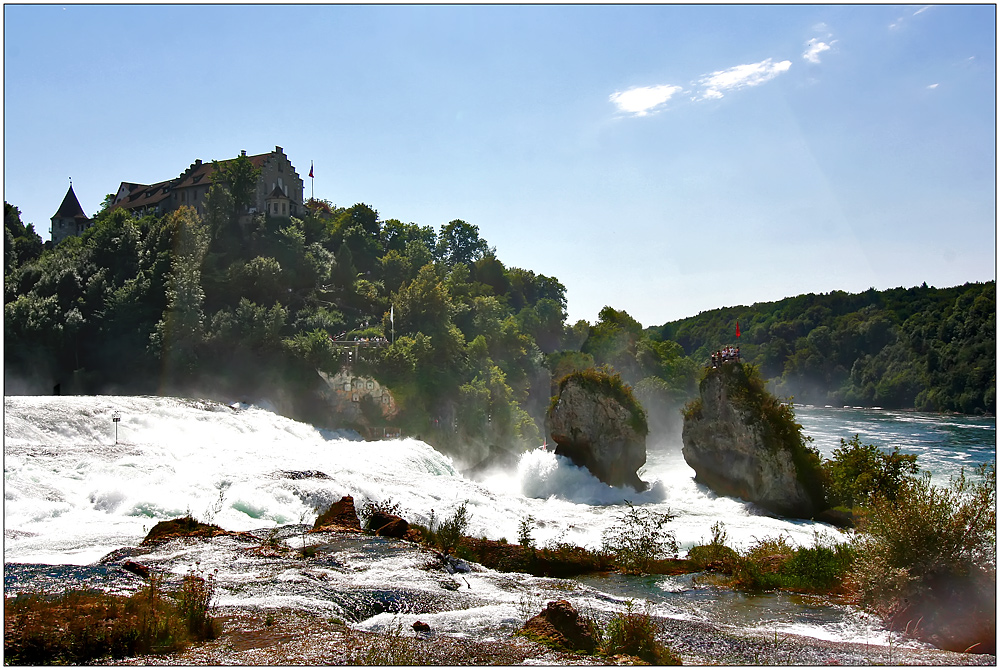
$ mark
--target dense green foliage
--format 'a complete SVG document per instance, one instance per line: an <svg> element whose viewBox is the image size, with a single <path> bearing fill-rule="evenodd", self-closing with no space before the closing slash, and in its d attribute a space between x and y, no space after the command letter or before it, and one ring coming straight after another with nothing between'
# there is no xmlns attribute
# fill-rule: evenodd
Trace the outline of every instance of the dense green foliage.
<svg viewBox="0 0 1000 670"><path fill-rule="evenodd" d="M727 535L722 524L717 522L712 528L713 538L708 544L691 547L689 558L693 568L727 575L726 585L750 591L785 589L801 592L822 593L840 590L844 579L854 564L855 554L851 544L833 542L817 534L812 547L792 547L784 536L757 539L748 548L738 551L726 545Z"/></svg>
<svg viewBox="0 0 1000 670"><path fill-rule="evenodd" d="M615 363L644 404L668 413L691 395L696 368L676 344L649 338L628 315L606 307L598 324L566 325L565 289L557 279L503 264L473 224L454 219L439 229L382 218L367 204L341 208L313 200L301 218L245 214L254 167L244 157L216 164L216 182L206 198L203 217L185 206L161 217L136 218L119 209L102 209L89 231L47 249L12 205L5 208L5 378L9 393L168 393L269 400L292 416L324 425L339 425L322 396L328 390L317 373L371 375L391 390L399 411L390 424L445 449L465 447L481 455L494 446L515 450L539 444L553 379L574 370ZM361 405L367 429L386 425L378 406ZM350 346L364 337L372 346Z"/></svg>
<svg viewBox="0 0 1000 670"><path fill-rule="evenodd" d="M890 454L883 451L873 444L861 445L859 436L855 435L850 441L841 440L841 447L833 451L833 459L823 461L827 485L828 503L834 507L852 508L856 506L866 506L873 498L880 497L891 501L895 500L906 479L918 472L915 454L900 454L897 447Z"/></svg>
<svg viewBox="0 0 1000 670"><path fill-rule="evenodd" d="M613 614L604 627L594 626L601 655L610 658L622 655L635 657L650 665L682 665L681 658L660 640L663 636L662 624L647 611L636 611L629 600L626 612L617 612Z"/></svg>
<svg viewBox="0 0 1000 670"><path fill-rule="evenodd" d="M799 403L875 406L970 413L996 412L996 308L995 281L942 289L924 286L849 294L838 290L827 294L807 294L774 302L717 309L650 329L658 338L677 341L694 360L707 361L711 352L735 341L735 322L741 322L741 359L759 365L765 377L776 381L779 395L793 395Z"/></svg>
<svg viewBox="0 0 1000 670"><path fill-rule="evenodd" d="M652 443L680 426L679 408L696 394L698 375L709 350L727 342L737 311L723 310L648 330L626 313L606 306L595 323L566 324L566 288L555 278L503 264L475 225L456 219L436 228L380 218L377 211L362 202L347 209L312 200L301 217L251 216L244 211L256 172L244 157L216 164L215 182L205 199L203 216L184 206L166 215L137 218L120 209L102 208L90 229L55 246L42 241L13 205L5 204L4 304L5 386L8 393L115 393L200 395L224 399L268 399L285 414L322 425L343 425L341 417L331 416L321 372L372 376L391 391L399 414L384 421L379 406L361 404L362 431L391 425L447 451L471 450L470 461L498 448L515 451L541 443L545 414L557 380L572 372L608 366L643 407ZM848 389L844 402L889 405L893 389L909 389L898 403L973 412L994 407L993 283L945 290L804 296L771 306L744 322L744 359L758 360L763 372L780 376L781 389L792 389L799 378L815 381L815 365L831 367L822 389ZM348 344L363 337L372 345L357 348ZM822 307L838 298L844 307Z"/></svg>

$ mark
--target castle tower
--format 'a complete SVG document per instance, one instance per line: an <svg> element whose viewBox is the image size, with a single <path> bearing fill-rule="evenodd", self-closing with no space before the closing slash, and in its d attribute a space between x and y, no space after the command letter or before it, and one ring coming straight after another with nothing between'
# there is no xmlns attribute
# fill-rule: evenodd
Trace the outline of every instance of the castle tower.
<svg viewBox="0 0 1000 670"><path fill-rule="evenodd" d="M81 234L91 226L93 222L84 212L70 183L69 188L58 210L51 218L50 236L54 245L58 244L68 237Z"/></svg>

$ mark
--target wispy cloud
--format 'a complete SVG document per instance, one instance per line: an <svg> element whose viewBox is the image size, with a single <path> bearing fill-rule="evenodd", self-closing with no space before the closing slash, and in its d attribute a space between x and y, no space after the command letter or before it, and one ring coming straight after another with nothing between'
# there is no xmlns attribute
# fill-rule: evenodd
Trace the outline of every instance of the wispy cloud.
<svg viewBox="0 0 1000 670"><path fill-rule="evenodd" d="M927 89L931 90L936 89L939 85L938 83L934 83L934 84L929 85L928 84Z"/></svg>
<svg viewBox="0 0 1000 670"><path fill-rule="evenodd" d="M902 15L893 22L889 24L889 30L897 30L902 26L908 17L906 15ZM933 7L929 5L924 5L908 16L917 16Z"/></svg>
<svg viewBox="0 0 1000 670"><path fill-rule="evenodd" d="M786 60L775 63L770 58L760 62L740 65L703 76L698 82L703 88L700 99L713 99L722 98L725 92L759 85L768 81L787 71L791 66L791 61Z"/></svg>
<svg viewBox="0 0 1000 670"><path fill-rule="evenodd" d="M831 43L829 44L821 41L817 38L812 38L806 42L806 49L802 55L803 58L808 62L815 64L820 63L820 54L831 49Z"/></svg>
<svg viewBox="0 0 1000 670"><path fill-rule="evenodd" d="M621 112L637 116L645 116L661 107L673 96L682 90L681 86L667 85L655 85L657 86L634 87L622 92L615 92L609 97L610 101L616 105Z"/></svg>

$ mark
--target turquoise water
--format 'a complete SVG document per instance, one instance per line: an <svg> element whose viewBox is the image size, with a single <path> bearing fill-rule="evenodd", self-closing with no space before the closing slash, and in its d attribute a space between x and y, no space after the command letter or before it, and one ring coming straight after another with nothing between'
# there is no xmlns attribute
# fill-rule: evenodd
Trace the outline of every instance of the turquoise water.
<svg viewBox="0 0 1000 670"><path fill-rule="evenodd" d="M909 412L890 410L817 407L799 405L795 407L796 416L803 427L803 433L813 438L813 445L818 448L824 457L830 458L842 439L847 440L858 434L863 444L875 444L888 452L897 447L903 453L918 455L917 465L923 470L930 472L934 483L944 485L964 467L968 473L978 465L996 461L996 417L977 417Z"/></svg>
<svg viewBox="0 0 1000 670"><path fill-rule="evenodd" d="M591 577L580 580L588 586L624 599L650 603L657 614L756 630L764 635L796 633L816 638L882 644L894 643L921 646L883 629L877 619L824 598L778 592L754 595L731 592L705 583L690 575L676 577L654 576L634 577L613 575L605 577ZM993 417L970 417L870 409L794 407L798 421L824 457L831 458L840 441L859 435L863 444L874 444L888 451L897 446L901 452L916 454L918 467L930 473L934 484L944 485L964 468L968 474L978 465L996 461L996 423ZM703 540L708 540L710 523L721 520L730 530L730 537L745 545L747 540L784 535L796 544L805 544L802 537L818 531L840 541L845 540L837 531L823 524L782 520L780 524L766 515L746 517L743 510L721 510L700 520ZM653 471L687 467L673 449L649 455ZM693 515L683 514L675 524L689 523ZM677 497L672 500L677 511Z"/></svg>

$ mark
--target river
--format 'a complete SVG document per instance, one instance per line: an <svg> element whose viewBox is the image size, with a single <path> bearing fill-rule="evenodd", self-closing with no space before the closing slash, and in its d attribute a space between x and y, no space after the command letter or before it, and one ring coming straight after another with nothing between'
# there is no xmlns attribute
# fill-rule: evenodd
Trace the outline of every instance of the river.
<svg viewBox="0 0 1000 670"><path fill-rule="evenodd" d="M259 408L177 398L112 396L78 397L4 397L5 593L79 583L128 592L141 583L102 558L122 548L136 547L155 522L189 513L230 530L254 531L263 543L269 534L298 547L318 512L347 494L357 502L392 500L409 520L426 525L432 512L441 520L466 502L472 535L516 540L521 519L534 518L532 534L538 546L561 541L597 548L603 531L621 515L625 502L676 515L671 525L682 551L709 539L712 523L721 521L736 546L780 533L799 546L813 543L817 536L838 539L839 531L825 524L776 518L743 501L717 496L696 482L680 453L679 438L650 451L641 477L652 485L643 493L609 487L555 454L539 449L523 454L516 472L498 472L478 483L462 476L449 458L415 438L365 443L350 433L323 431ZM700 584L689 577L595 577L579 580L553 580L483 571L428 571L426 557L377 538L329 539L316 562L297 566L253 557L232 541L169 544L143 555L142 561L178 576L192 569L217 574L219 604L300 607L337 616L367 630L385 627L403 613L417 614L441 633L487 638L512 630L552 598L568 597L575 605L598 613L621 609L632 599L661 616L837 640L886 644L890 634L868 615L818 599L786 594L747 596ZM796 416L825 457L856 433L866 443L918 454L918 462L940 484L960 470L995 460L995 419L878 410L798 406Z"/></svg>

